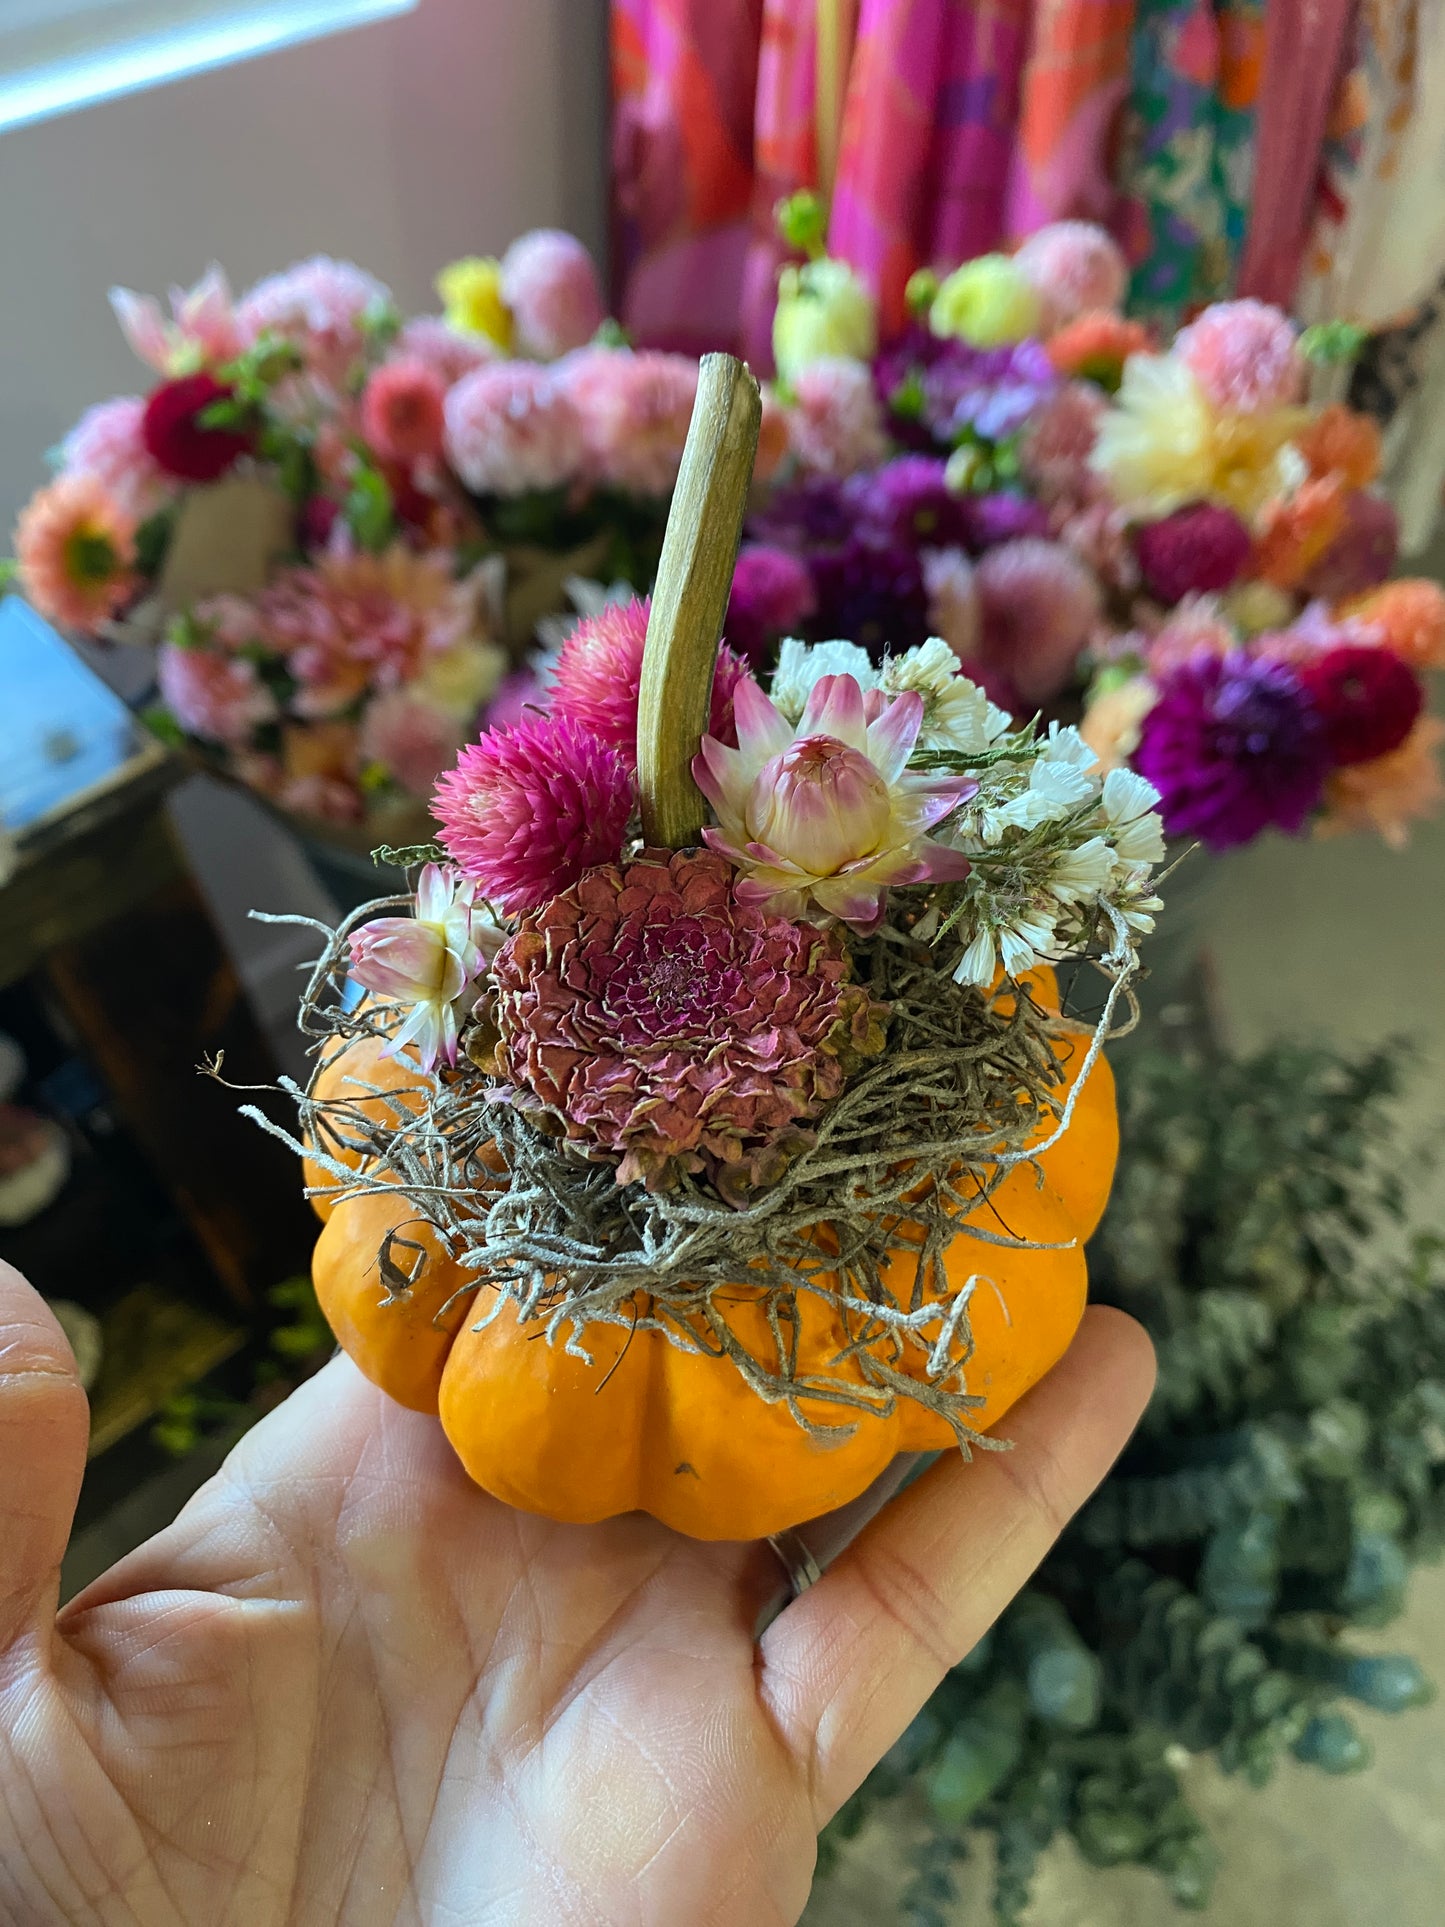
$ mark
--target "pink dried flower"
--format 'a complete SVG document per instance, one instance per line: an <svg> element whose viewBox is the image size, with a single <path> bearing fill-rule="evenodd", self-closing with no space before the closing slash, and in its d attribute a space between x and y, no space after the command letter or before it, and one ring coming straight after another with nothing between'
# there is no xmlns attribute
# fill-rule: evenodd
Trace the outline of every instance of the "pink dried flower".
<svg viewBox="0 0 1445 1927"><path fill-rule="evenodd" d="M301 817L310 817L327 823L352 824L362 821L365 814L364 800L354 784L338 776L322 772L309 772L304 774L286 777L275 791L275 800L283 810Z"/></svg>
<svg viewBox="0 0 1445 1927"><path fill-rule="evenodd" d="M486 337L460 334L441 316L426 315L412 318L402 328L393 347L392 359L419 362L430 369L448 389L468 374L500 358L498 348Z"/></svg>
<svg viewBox="0 0 1445 1927"><path fill-rule="evenodd" d="M1128 595L1139 587L1139 573L1128 516L1107 498L1078 507L1058 503L1050 516L1050 535L1068 549L1100 584Z"/></svg>
<svg viewBox="0 0 1445 1927"><path fill-rule="evenodd" d="M175 485L146 449L143 432L146 402L140 397L119 397L90 407L71 431L60 448L63 473L92 476L117 503L143 522L174 498Z"/></svg>
<svg viewBox="0 0 1445 1927"><path fill-rule="evenodd" d="M21 590L38 613L57 626L91 633L122 608L134 591L136 516L93 474L63 475L36 494L21 513L14 535Z"/></svg>
<svg viewBox="0 0 1445 1927"><path fill-rule="evenodd" d="M1023 472L1035 492L1046 505L1062 502L1080 506L1098 499L1102 486L1089 461L1107 403L1100 389L1086 382L1070 381L1061 385L1040 407L1023 430L1019 450Z"/></svg>
<svg viewBox="0 0 1445 1927"><path fill-rule="evenodd" d="M235 318L246 343L254 342L263 332L278 336L299 348L307 368L329 383L340 385L365 348L365 318L391 308L392 296L386 285L354 264L320 254L258 282L238 304Z"/></svg>
<svg viewBox="0 0 1445 1927"><path fill-rule="evenodd" d="M167 708L187 733L206 742L228 745L243 744L255 729L274 720L278 713L276 701L260 677L253 662L246 657L199 647L180 647L167 642L160 647L157 669L159 692Z"/></svg>
<svg viewBox="0 0 1445 1927"><path fill-rule="evenodd" d="M1300 396L1305 368L1297 347L1294 325L1279 309L1249 298L1211 305L1176 336L1172 354L1189 368L1209 401L1217 408L1244 414L1258 413L1293 402Z"/></svg>
<svg viewBox="0 0 1445 1927"><path fill-rule="evenodd" d="M589 342L602 324L605 312L598 272L588 251L575 236L560 230L537 229L516 239L501 260L501 296L511 312L518 348L522 354L544 360L554 359Z"/></svg>
<svg viewBox="0 0 1445 1927"><path fill-rule="evenodd" d="M968 661L976 652L981 618L974 566L964 550L958 548L924 551L922 558L925 585L929 599L928 624L933 633L941 637L960 661Z"/></svg>
<svg viewBox="0 0 1445 1927"><path fill-rule="evenodd" d="M144 362L167 378L213 368L234 359L245 343L233 311L233 300L227 277L214 263L190 291L172 287L169 293L170 319L157 300L120 287L110 290L110 304L130 348Z"/></svg>
<svg viewBox="0 0 1445 1927"><path fill-rule="evenodd" d="M596 615L582 619L565 641L553 673L551 694L554 711L568 716L624 756L629 767L635 767L638 701L650 598L606 606ZM713 683L710 729L726 741L734 741L733 704L739 684L751 680L746 663L725 645L719 648Z"/></svg>
<svg viewBox="0 0 1445 1927"><path fill-rule="evenodd" d="M445 388L437 374L420 361L397 360L386 363L370 376L361 400L361 421L363 436L380 459L408 465L440 456L445 428Z"/></svg>
<svg viewBox="0 0 1445 1927"><path fill-rule="evenodd" d="M411 1005L409 1016L387 1045L388 1054L395 1056L414 1044L423 1071L430 1071L441 1056L452 1066L457 1060L459 1006L501 944L502 934L476 902L476 885L449 868L432 863L423 867L417 886L414 917L376 918L350 934L350 976L383 1000Z"/></svg>
<svg viewBox="0 0 1445 1927"><path fill-rule="evenodd" d="M487 707L485 720L491 729L508 727L522 720L527 713L547 709L549 697L536 672L529 668L523 668L511 672L502 678Z"/></svg>
<svg viewBox="0 0 1445 1927"><path fill-rule="evenodd" d="M1091 575L1066 547L1043 538L1025 537L987 552L975 566L981 616L980 663L1007 678L1027 705L1045 701L1067 686L1077 660L1100 613L1099 593Z"/></svg>
<svg viewBox="0 0 1445 1927"><path fill-rule="evenodd" d="M567 715L526 716L510 729L493 729L461 752L456 768L440 777L433 805L445 848L490 900L509 913L531 909L575 883L589 868L618 860L634 800L632 775L622 755Z"/></svg>
<svg viewBox="0 0 1445 1927"><path fill-rule="evenodd" d="M742 872L735 887L740 901L782 914L834 916L867 930L881 921L888 887L966 876L969 865L959 853L929 839L926 833L978 788L971 778L910 773L907 766L924 720L924 699L916 690L896 696L869 720L862 690L852 675L823 676L814 686L796 728L753 681L742 682L736 693L737 749L706 734L692 770L718 817L718 827L704 829L704 839Z"/></svg>
<svg viewBox="0 0 1445 1927"><path fill-rule="evenodd" d="M767 914L734 896L728 864L709 852L660 850L593 873L555 899L510 938L496 959L498 1062L529 1105L550 1111L573 1140L618 1161L615 1180L665 1190L685 1174L702 1174L734 1204L780 1178L789 1161L813 1140L804 1126L842 1091L849 1070L883 1048L886 1010L851 983L842 937Z"/></svg>
<svg viewBox="0 0 1445 1927"><path fill-rule="evenodd" d="M1124 299L1129 277L1128 265L1119 246L1104 229L1083 220L1062 220L1039 229L1024 241L1013 258L1044 302L1051 332L1088 310L1115 310Z"/></svg>
<svg viewBox="0 0 1445 1927"><path fill-rule="evenodd" d="M790 426L793 452L804 470L839 479L882 462L888 454L888 441L870 367L866 363L838 357L825 357L807 364L795 377Z"/></svg>
<svg viewBox="0 0 1445 1927"><path fill-rule="evenodd" d="M578 475L583 465L584 449L582 420L561 376L532 362L502 361L477 370L450 389L445 403L446 453L465 485L477 493L513 496L554 488Z"/></svg>
<svg viewBox="0 0 1445 1927"><path fill-rule="evenodd" d="M698 364L688 356L595 347L573 357L558 372L580 417L588 458L597 477L610 486L641 495L668 495L675 484L696 395Z"/></svg>
<svg viewBox="0 0 1445 1927"><path fill-rule="evenodd" d="M300 685L292 706L303 717L338 715L369 689L385 691L407 683L468 635L475 622L474 593L453 580L451 556L439 550L420 554L397 542L379 555L333 548L304 566L282 570L253 603L253 642L282 659ZM197 618L208 622L216 613L234 624L237 613L224 601L219 612L208 602L197 606Z"/></svg>
<svg viewBox="0 0 1445 1927"><path fill-rule="evenodd" d="M465 728L453 713L409 689L397 689L378 696L367 706L360 723L360 750L365 761L380 765L408 793L428 800L440 775L454 764L465 739Z"/></svg>

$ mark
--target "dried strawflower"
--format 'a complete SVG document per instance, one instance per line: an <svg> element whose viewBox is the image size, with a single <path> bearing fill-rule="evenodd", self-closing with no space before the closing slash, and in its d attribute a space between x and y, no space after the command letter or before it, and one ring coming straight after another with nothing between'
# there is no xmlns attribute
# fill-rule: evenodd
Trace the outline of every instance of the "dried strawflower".
<svg viewBox="0 0 1445 1927"><path fill-rule="evenodd" d="M440 777L433 805L443 845L461 869L501 909L514 913L531 909L575 883L590 867L618 860L634 802L633 776L623 755L568 715L524 716L512 728L492 729L462 751L455 769Z"/></svg>
<svg viewBox="0 0 1445 1927"><path fill-rule="evenodd" d="M382 1000L411 1006L410 1012L387 1046L394 1056L414 1045L423 1071L430 1071L440 1057L454 1065L457 1058L459 1004L500 946L503 934L477 903L476 885L448 867L427 863L417 883L415 917L384 917L364 924L350 936L350 975Z"/></svg>
<svg viewBox="0 0 1445 1927"><path fill-rule="evenodd" d="M745 680L736 691L737 750L707 735L693 766L695 778L717 814L718 826L705 829L705 840L739 867L739 898L781 914L824 913L868 929L881 920L888 887L964 875L968 864L926 834L976 788L969 778L911 773L907 766L924 720L925 700L915 692L897 696L869 723L859 682L847 674L824 677L815 685L796 728L754 683Z"/></svg>
<svg viewBox="0 0 1445 1927"><path fill-rule="evenodd" d="M110 290L109 300L127 343L141 360L167 377L218 367L236 357L245 342L235 319L231 289L222 269L214 263L189 291L172 287L169 293L170 317L166 316L157 300L119 287Z"/></svg>
<svg viewBox="0 0 1445 1927"><path fill-rule="evenodd" d="M811 1138L806 1126L842 1089L851 1067L882 1050L884 1012L861 986L852 985L842 936L768 914L734 895L732 873L722 858L707 852L646 851L630 863L595 870L546 905L507 941L495 963L498 1066L528 1106L546 1109L576 1143L617 1161L615 1180L665 1190L685 1174L701 1174L735 1204L775 1181Z"/></svg>
<svg viewBox="0 0 1445 1927"><path fill-rule="evenodd" d="M1314 476L1337 475L1352 489L1366 489L1378 477L1382 456L1381 432L1374 420L1337 402L1324 407L1295 438L1295 445Z"/></svg>

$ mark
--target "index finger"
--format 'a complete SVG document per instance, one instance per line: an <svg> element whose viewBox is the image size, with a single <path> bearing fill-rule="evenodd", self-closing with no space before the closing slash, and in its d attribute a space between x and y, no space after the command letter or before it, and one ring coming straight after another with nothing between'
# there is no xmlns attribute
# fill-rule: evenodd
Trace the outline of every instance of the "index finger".
<svg viewBox="0 0 1445 1927"><path fill-rule="evenodd" d="M977 1454L968 1462L951 1453L886 1508L811 1588L768 1627L760 1644L763 1699L808 1776L820 1828L902 1733L946 1672L968 1652L1023 1585L1126 1443L1153 1389L1153 1354L1148 1338L1132 1318L1107 1308L1090 1309L1066 1358L1009 1415L1009 1451Z"/></svg>

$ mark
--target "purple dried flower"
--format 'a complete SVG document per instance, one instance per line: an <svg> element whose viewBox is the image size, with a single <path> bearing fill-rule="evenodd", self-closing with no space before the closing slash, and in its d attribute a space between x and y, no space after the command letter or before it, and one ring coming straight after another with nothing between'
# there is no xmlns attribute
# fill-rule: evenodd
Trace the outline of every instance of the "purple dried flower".
<svg viewBox="0 0 1445 1927"><path fill-rule="evenodd" d="M954 445L970 433L986 441L1002 442L1017 434L1060 385L1060 377L1041 344L1027 339L1007 347L978 350L956 340L946 344L947 353L935 360L921 377L921 416L940 444Z"/></svg>
<svg viewBox="0 0 1445 1927"><path fill-rule="evenodd" d="M792 551L764 544L745 544L738 554L723 632L731 649L754 666L761 661L772 644L785 634L794 634L816 607L816 591L806 563Z"/></svg>
<svg viewBox="0 0 1445 1927"><path fill-rule="evenodd" d="M1233 651L1224 656L1199 652L1160 681L1157 701L1145 719L1134 766L1159 789L1166 831L1173 836L1196 835L1219 850L1244 844L1271 826L1297 834L1318 804L1331 762L1324 728L1295 671L1286 664Z"/></svg>
<svg viewBox="0 0 1445 1927"><path fill-rule="evenodd" d="M776 492L763 511L748 518L747 534L752 541L807 555L820 548L841 546L849 540L853 529L853 517L840 484L831 478L813 477Z"/></svg>
<svg viewBox="0 0 1445 1927"><path fill-rule="evenodd" d="M1043 505L1016 493L1002 491L992 494L964 497L960 503L963 540L972 553L979 554L1002 544L1025 537L1041 537L1049 535L1049 516Z"/></svg>
<svg viewBox="0 0 1445 1927"><path fill-rule="evenodd" d="M961 539L963 526L960 499L946 486L946 463L936 455L908 454L850 479L845 485L845 499L865 531L884 540L931 548L952 546Z"/></svg>
<svg viewBox="0 0 1445 1927"><path fill-rule="evenodd" d="M822 636L848 639L867 649L876 661L887 649L898 654L927 640L929 633L929 601L918 550L905 544L879 541L860 534L840 547L819 553L812 558L812 571L819 601L815 627Z"/></svg>

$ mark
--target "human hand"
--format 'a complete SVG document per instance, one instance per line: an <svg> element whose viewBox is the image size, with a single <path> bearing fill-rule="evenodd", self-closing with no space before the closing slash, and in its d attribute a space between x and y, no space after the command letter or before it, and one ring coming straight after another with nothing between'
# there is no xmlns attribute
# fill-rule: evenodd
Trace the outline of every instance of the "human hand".
<svg viewBox="0 0 1445 1927"><path fill-rule="evenodd" d="M1149 1343L1121 1313L1092 1310L1067 1358L1009 1417L1014 1451L940 1462L878 1518L754 1644L753 1629L780 1572L768 1547L689 1542L642 1515L573 1528L512 1511L468 1483L436 1424L393 1405L339 1358L251 1431L175 1522L55 1615L59 1570L84 1463L87 1408L63 1337L38 1296L0 1264L0 1921L7 1927L532 1927L559 1922L653 1927L766 1927L798 1919L808 1895L817 1832L1011 1598L1124 1443L1150 1391Z"/></svg>

